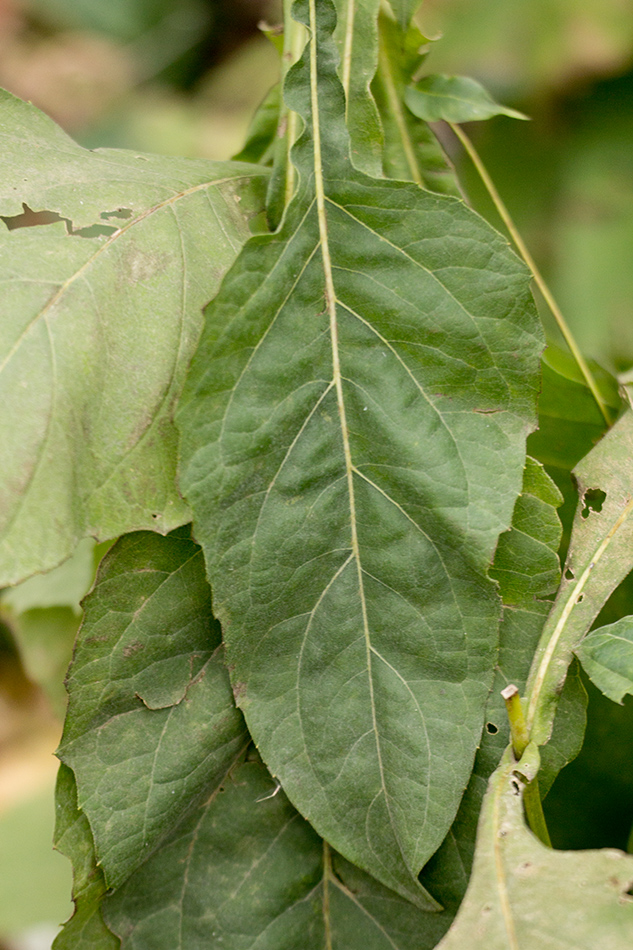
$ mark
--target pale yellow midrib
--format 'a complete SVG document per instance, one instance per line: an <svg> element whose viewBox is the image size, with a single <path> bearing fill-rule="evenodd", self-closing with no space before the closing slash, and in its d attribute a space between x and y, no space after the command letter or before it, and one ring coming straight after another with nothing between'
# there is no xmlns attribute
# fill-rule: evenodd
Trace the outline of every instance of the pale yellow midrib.
<svg viewBox="0 0 633 950"><path fill-rule="evenodd" d="M325 285L326 307L330 322L333 368L333 378L335 386L343 445L349 500L351 528L351 547L357 567L362 618L366 649L368 677L373 731L375 736L382 787L387 809L388 805L378 734L372 673L371 645L357 530L353 476L354 472L350 448L340 364L335 290L333 282L325 206L317 81L317 56L316 37L317 33L316 10L316 0L310 0L310 23L312 35L310 45L310 82L314 152L315 188Z"/></svg>
<svg viewBox="0 0 633 950"><path fill-rule="evenodd" d="M633 511L633 498L631 498L617 519L596 549L588 564L575 585L570 587L566 603L556 624L540 662L532 684L529 688L529 700L526 720L528 731L532 730L540 704L542 690L558 645L570 616L592 573L609 546L614 537Z"/></svg>

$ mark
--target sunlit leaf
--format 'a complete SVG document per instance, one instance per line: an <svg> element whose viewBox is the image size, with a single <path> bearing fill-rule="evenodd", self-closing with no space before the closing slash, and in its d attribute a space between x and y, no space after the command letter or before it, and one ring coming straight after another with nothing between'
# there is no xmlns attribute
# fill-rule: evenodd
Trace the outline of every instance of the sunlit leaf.
<svg viewBox="0 0 633 950"><path fill-rule="evenodd" d="M165 538L148 532L125 536L110 552L101 567L95 589L85 601L85 617L68 677L69 709L58 757L75 772L78 804L90 823L99 862L109 887L118 885L146 858L201 795L207 795L222 778L247 741L242 718L235 708L221 652L219 628L211 613L211 600L199 548L187 537L187 529L181 529Z"/></svg>
<svg viewBox="0 0 633 950"><path fill-rule="evenodd" d="M493 777L485 799L478 831L477 848L472 878L462 908L448 933L436 950L505 950L522 948L590 950L600 947L611 950L628 950L633 926L633 902L628 893L633 883L633 858L615 850L574 852L555 851L542 845L525 825L522 804L523 775L531 779L538 767L538 753L531 745L518 766L509 752Z"/></svg>
<svg viewBox="0 0 633 950"><path fill-rule="evenodd" d="M13 228L22 222L23 207L57 213L70 222L0 231L0 276L3 286L3 329L0 352L0 586L52 568L70 555L84 534L110 539L132 529L149 528L164 532L189 519L187 509L175 490L176 440L171 418L186 367L200 333L202 307L212 296L248 233L248 219L259 200L248 181L265 173L253 166L172 159L107 150L93 152L80 148L35 108L3 92L0 98L0 212ZM77 229L97 224L108 234L77 233Z"/></svg>
<svg viewBox="0 0 633 950"><path fill-rule="evenodd" d="M306 132L294 150L302 186L278 234L253 238L207 313L207 325L179 411L183 458L181 485L195 513L195 532L205 551L216 611L222 622L235 694L264 760L295 805L333 846L394 890L422 901L416 875L447 833L470 773L494 670L500 602L487 573L500 532L508 529L524 466L524 437L531 427L541 340L524 269L503 240L457 199L432 194L407 183L367 179L349 161L331 33L331 3L297 5L318 39L287 79L288 104L305 118Z"/></svg>
<svg viewBox="0 0 633 950"><path fill-rule="evenodd" d="M616 623L598 628L589 634L580 644L575 651L588 675L596 686L609 698L615 702L621 702L624 694L633 694L633 617L627 616Z"/></svg>
<svg viewBox="0 0 633 950"><path fill-rule="evenodd" d="M405 95L405 100L408 107L414 114L428 122L444 120L453 123L459 123L483 120L500 114L519 119L528 119L524 114L496 103L480 83L468 77L440 75L425 76L407 89Z"/></svg>

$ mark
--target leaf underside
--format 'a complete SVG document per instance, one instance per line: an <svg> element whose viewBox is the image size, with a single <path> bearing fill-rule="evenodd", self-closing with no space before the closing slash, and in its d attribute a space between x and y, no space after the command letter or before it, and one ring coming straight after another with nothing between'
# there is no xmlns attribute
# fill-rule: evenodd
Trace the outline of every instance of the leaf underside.
<svg viewBox="0 0 633 950"><path fill-rule="evenodd" d="M202 325L201 313L249 233L249 220L261 202L263 170L253 166L173 159L107 150L91 152L78 146L34 107L1 93L0 213L13 229L0 228L0 277L3 287L3 327L0 352L0 586L15 583L36 572L49 570L69 556L86 533L105 540L141 527L166 532L190 519L187 509L174 487L177 441L171 415ZM18 228L24 208L39 212L45 210L66 221ZM101 233L81 231L96 224Z"/></svg>
<svg viewBox="0 0 633 950"><path fill-rule="evenodd" d="M633 924L633 903L629 895L633 880L633 858L615 850L573 852L556 851L546 847L527 829L523 816L521 772L528 771L530 779L538 767L536 749L531 745L518 767L509 752L493 777L484 804L478 832L478 848L470 885L460 913L446 936L438 945L437 950L503 950L538 947L544 950L589 950L600 947L616 950L628 950Z"/></svg>
<svg viewBox="0 0 633 950"><path fill-rule="evenodd" d="M350 164L333 44L331 3L296 5L314 40L285 83L287 104L304 118L306 131L293 151L301 185L279 233L250 240L206 315L206 327L179 410L183 459L180 484L194 512L196 537L203 546L217 614L222 622L234 692L264 760L298 809L335 848L398 892L431 907L416 882L419 869L437 848L449 827L470 774L494 669L500 608L497 593L486 575L500 533L508 528L521 481L525 437L533 424L541 334L528 291L526 272L501 238L457 199L433 195L405 183L367 179Z"/></svg>

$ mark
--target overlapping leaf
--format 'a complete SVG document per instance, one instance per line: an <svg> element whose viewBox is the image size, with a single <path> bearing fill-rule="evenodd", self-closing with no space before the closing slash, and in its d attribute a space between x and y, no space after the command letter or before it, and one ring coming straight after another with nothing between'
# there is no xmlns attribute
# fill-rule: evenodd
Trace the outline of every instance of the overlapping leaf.
<svg viewBox="0 0 633 950"><path fill-rule="evenodd" d="M612 624L596 629L586 637L575 651L587 673L597 687L607 696L615 702L621 702L624 695L633 693L633 618L628 616Z"/></svg>
<svg viewBox="0 0 633 950"><path fill-rule="evenodd" d="M599 443L574 470L580 498L573 529L566 566L557 598L542 635L527 686L529 701L527 716L532 738L540 744L547 742L552 726L558 695L566 674L574 648L579 644L609 596L633 566L633 465L633 410L628 410Z"/></svg>
<svg viewBox="0 0 633 950"><path fill-rule="evenodd" d="M107 890L102 869L97 865L92 834L87 819L78 807L75 780L72 770L62 765L59 772L56 790L56 811L55 848L71 860L73 867L73 900L75 904L75 911L54 942L52 950L118 950L120 942L104 923L101 911L101 902Z"/></svg>
<svg viewBox="0 0 633 950"><path fill-rule="evenodd" d="M210 793L247 742L242 717L235 708L219 644L220 634L211 612L211 600L199 548L187 537L187 529L180 529L165 538L148 532L125 536L105 558L95 589L86 600L86 615L68 678L69 706L59 757L75 772L78 804L90 823L98 859L109 887L122 882L147 857L202 794Z"/></svg>
<svg viewBox="0 0 633 950"><path fill-rule="evenodd" d="M382 172L382 131L376 104L370 92L370 86L378 64L377 19L381 0L335 0L337 12L337 25L335 34L340 56L339 76L345 92L346 102L346 122L351 141L353 164L369 175L380 176Z"/></svg>
<svg viewBox="0 0 633 950"><path fill-rule="evenodd" d="M200 333L201 313L248 234L248 219L259 200L249 180L261 181L262 171L250 166L170 159L108 150L93 152L80 148L35 108L3 92L0 99L0 215L20 217L24 209L54 212L70 222L8 231L0 224L0 278L4 292L0 360L0 587L53 567L70 555L84 534L110 538L141 527L166 532L189 518L186 508L175 489L176 441L171 416L188 362ZM97 224L111 233L88 237L76 230Z"/></svg>
<svg viewBox="0 0 633 950"><path fill-rule="evenodd" d="M122 950L204 950L211 947L226 947L234 950L428 950L434 946L447 927L443 914L426 914L380 885L329 849L276 788L265 768L258 761L247 761L235 769L215 796L194 812L155 856L150 859L103 907L108 924L122 938Z"/></svg>
<svg viewBox="0 0 633 950"><path fill-rule="evenodd" d="M594 950L598 947L610 950L627 950L633 928L633 902L629 894L633 881L633 858L615 850L574 852L555 851L542 845L525 825L522 806L523 774L530 780L538 769L538 752L531 745L518 766L509 752L491 780L479 823L477 849L471 883L457 919L436 950L530 950L536 947L545 950Z"/></svg>
<svg viewBox="0 0 633 950"><path fill-rule="evenodd" d="M207 314L206 329L181 406L182 486L193 508L224 633L236 697L266 763L300 811L333 846L398 892L424 902L416 883L418 870L436 849L450 826L472 766L495 664L499 600L486 574L500 533L508 528L521 483L525 435L531 428L541 339L523 268L500 237L456 199L433 195L406 183L367 179L350 164L333 44L331 3L300 3L295 8L311 29L312 41L287 82L288 105L305 119L306 131L294 151L302 185L279 234L252 239Z"/></svg>
<svg viewBox="0 0 633 950"><path fill-rule="evenodd" d="M437 140L426 122L414 115L404 102L405 89L422 62L424 46L429 44L415 27L404 30L382 10L379 21L380 68L371 87L377 103L384 132L383 170L388 177L417 181L419 185L440 193L460 195L460 189L453 170Z"/></svg>

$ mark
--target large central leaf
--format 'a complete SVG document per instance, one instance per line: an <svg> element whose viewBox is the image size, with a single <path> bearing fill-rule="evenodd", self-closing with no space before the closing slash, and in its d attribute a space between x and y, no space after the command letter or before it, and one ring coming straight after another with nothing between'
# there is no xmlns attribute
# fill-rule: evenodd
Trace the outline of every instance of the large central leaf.
<svg viewBox="0 0 633 950"><path fill-rule="evenodd" d="M286 102L306 121L304 134L293 151L301 185L278 234L251 239L212 305L181 405L182 487L194 511L196 536L204 547L217 615L222 620L234 690L262 756L295 805L337 849L392 888L430 906L415 879L450 827L471 770L496 657L500 601L486 574L500 533L508 528L521 483L525 436L532 426L541 338L525 271L503 239L458 200L425 192L412 184L366 178L349 161L342 91L336 76L332 4L295 3L295 12L308 26L312 40L286 82Z"/></svg>

